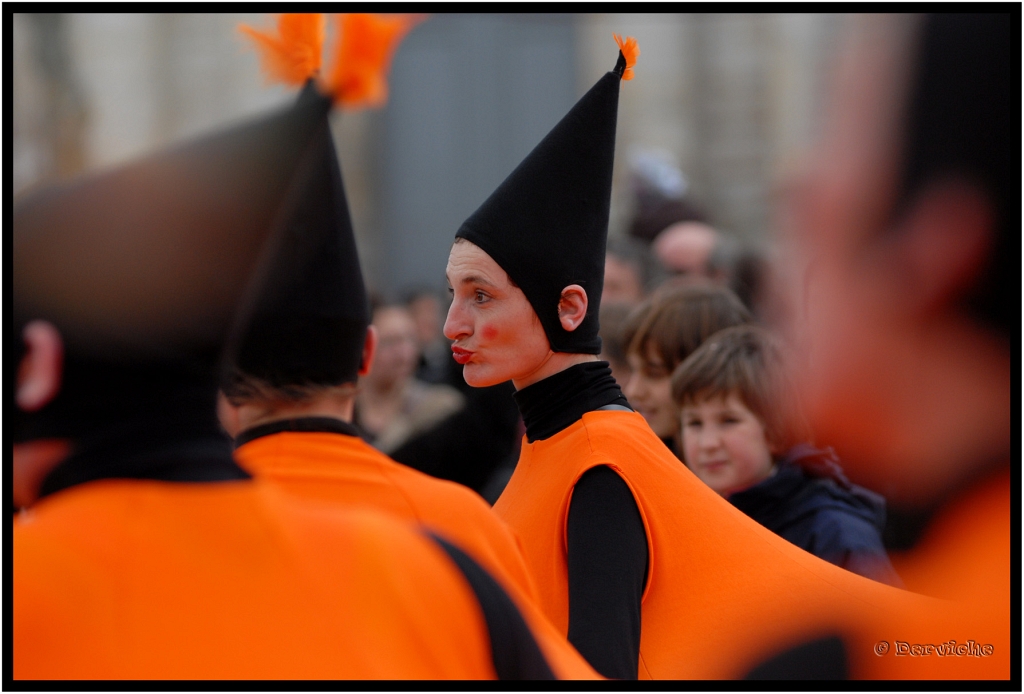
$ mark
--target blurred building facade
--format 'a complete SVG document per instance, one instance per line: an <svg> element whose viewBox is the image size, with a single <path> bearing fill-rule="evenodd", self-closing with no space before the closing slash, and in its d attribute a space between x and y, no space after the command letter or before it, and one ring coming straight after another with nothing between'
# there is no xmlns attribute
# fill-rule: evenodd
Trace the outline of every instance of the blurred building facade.
<svg viewBox="0 0 1024 694"><path fill-rule="evenodd" d="M622 85L610 233L622 234L633 206L626 178L626 154L634 146L663 149L675 156L689 182L690 195L716 226L756 243L769 236L772 187L813 138L821 94L842 16L807 14L600 14L434 15L410 34L396 55L390 81L391 98L385 110L336 113L332 120L367 278L376 291L395 291L412 284L443 286L444 263L455 230L573 104L616 60L613 32L637 37L641 48L634 81ZM13 18L13 194L40 184L111 165L185 137L288 103L291 90L263 83L255 55L236 30L240 22L269 27L273 19L259 14L15 14Z"/></svg>

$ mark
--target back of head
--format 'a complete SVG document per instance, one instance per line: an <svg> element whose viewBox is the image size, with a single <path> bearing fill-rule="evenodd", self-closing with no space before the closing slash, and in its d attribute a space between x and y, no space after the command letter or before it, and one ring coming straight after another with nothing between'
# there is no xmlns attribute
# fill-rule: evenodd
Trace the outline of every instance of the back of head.
<svg viewBox="0 0 1024 694"><path fill-rule="evenodd" d="M711 336L675 369L671 380L673 398L679 406L736 395L764 423L766 436L774 453L780 453L799 443L810 441L810 432L800 406L795 386L788 377L787 365L788 357L781 343L764 329L751 325L742 325L724 329Z"/></svg>
<svg viewBox="0 0 1024 694"><path fill-rule="evenodd" d="M627 346L627 352L643 355L653 349L660 357L667 368L672 369L692 353L709 337L721 329L750 322L751 314L730 289L714 286L695 285L666 288L656 293L635 310L628 319L621 338Z"/></svg>
<svg viewBox="0 0 1024 694"><path fill-rule="evenodd" d="M216 431L214 415L215 365L235 309L252 275L292 177L319 122L323 121L331 102L313 93L292 107L174 147L117 168L45 189L19 201L14 209L13 246L14 348L21 355L23 326L36 319L52 322L64 342L64 368L59 392L53 400L35 412L15 411L15 439L105 437L114 440L135 425L160 423L156 431L209 425Z"/></svg>

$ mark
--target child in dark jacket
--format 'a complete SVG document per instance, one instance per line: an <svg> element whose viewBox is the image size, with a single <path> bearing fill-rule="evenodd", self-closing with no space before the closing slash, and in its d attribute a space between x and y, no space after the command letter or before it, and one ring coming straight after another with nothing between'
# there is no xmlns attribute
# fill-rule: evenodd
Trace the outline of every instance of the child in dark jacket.
<svg viewBox="0 0 1024 694"><path fill-rule="evenodd" d="M811 439L791 385L786 380L781 347L762 329L747 325L718 331L678 366L672 377L672 395L681 412L681 437L685 463L699 478L751 518L801 548L825 560L859 574L892 585L901 585L882 544L881 533L885 518L884 498L847 480L832 449L821 450L805 442Z"/></svg>

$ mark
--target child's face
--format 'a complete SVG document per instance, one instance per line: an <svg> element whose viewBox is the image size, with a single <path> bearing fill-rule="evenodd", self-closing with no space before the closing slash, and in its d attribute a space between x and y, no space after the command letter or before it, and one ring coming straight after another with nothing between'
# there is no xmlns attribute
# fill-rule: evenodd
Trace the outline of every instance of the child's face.
<svg viewBox="0 0 1024 694"><path fill-rule="evenodd" d="M647 345L647 355L642 356L633 351L628 354L627 359L632 372L623 389L624 394L630 403L645 419L655 434L661 438L675 437L678 433L679 420L678 411L671 392L671 369L665 364L652 345Z"/></svg>
<svg viewBox="0 0 1024 694"><path fill-rule="evenodd" d="M773 461L763 424L755 414L749 410L735 393L722 397L716 397L696 403L688 403L681 408L682 442L686 464L700 479L716 492L724 496L747 488L768 477L772 469Z"/></svg>

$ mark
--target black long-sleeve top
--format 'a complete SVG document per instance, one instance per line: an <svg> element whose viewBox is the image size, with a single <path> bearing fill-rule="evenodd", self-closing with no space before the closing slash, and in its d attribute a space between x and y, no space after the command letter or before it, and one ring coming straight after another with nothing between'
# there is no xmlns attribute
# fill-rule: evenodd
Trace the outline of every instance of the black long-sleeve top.
<svg viewBox="0 0 1024 694"><path fill-rule="evenodd" d="M567 522L569 609L568 639L598 672L607 677L619 679L637 679L641 623L641 598L646 579L649 552L644 528L638 507L626 483L608 466L600 466L587 471L574 486ZM587 412L602 409L632 409L614 380L607 362L594 361L576 365L517 392L515 398L523 417L528 442L547 439L577 421Z"/></svg>

